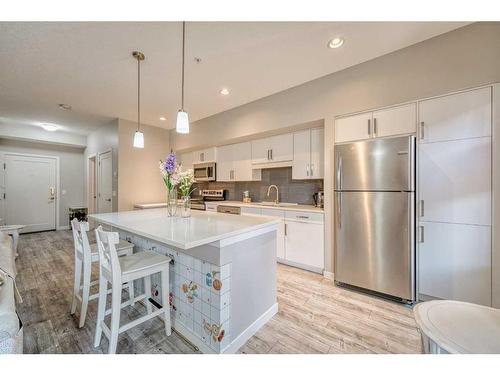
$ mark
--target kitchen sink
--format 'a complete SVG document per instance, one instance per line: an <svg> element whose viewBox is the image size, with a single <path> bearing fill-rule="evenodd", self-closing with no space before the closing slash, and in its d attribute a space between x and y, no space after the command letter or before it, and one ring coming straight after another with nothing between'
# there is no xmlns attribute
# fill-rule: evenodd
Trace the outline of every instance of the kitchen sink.
<svg viewBox="0 0 500 375"><path fill-rule="evenodd" d="M281 207L285 207L294 206L298 205L298 203L289 203L281 202L277 204L275 202L269 201L271 202L265 201L263 202L259 202L255 204L265 206Z"/></svg>

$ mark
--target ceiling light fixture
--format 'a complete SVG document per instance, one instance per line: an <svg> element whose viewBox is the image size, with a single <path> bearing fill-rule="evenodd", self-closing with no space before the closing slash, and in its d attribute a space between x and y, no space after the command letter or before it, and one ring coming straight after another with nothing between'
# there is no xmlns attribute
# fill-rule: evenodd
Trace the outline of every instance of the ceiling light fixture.
<svg viewBox="0 0 500 375"><path fill-rule="evenodd" d="M166 121L166 118L162 116L158 119L161 121Z"/></svg>
<svg viewBox="0 0 500 375"><path fill-rule="evenodd" d="M53 132L59 129L59 127L58 125L46 123L43 123L39 125L45 130L48 131Z"/></svg>
<svg viewBox="0 0 500 375"><path fill-rule="evenodd" d="M184 109L184 80L185 62L184 64L185 58L185 21L183 21L182 26L182 69L181 92L181 109L178 111L176 125L176 132L182 134L189 134L189 122L188 113Z"/></svg>
<svg viewBox="0 0 500 375"><path fill-rule="evenodd" d="M134 135L133 142L133 147L138 148L144 148L144 134L140 130L140 62L145 60L145 56L142 52L134 51L132 53L133 57L137 60L138 64L138 76L137 99L137 104L138 108L137 113L137 129Z"/></svg>
<svg viewBox="0 0 500 375"><path fill-rule="evenodd" d="M72 106L68 104L60 103L62 104L58 104L59 108L65 110L71 110L72 108Z"/></svg>
<svg viewBox="0 0 500 375"><path fill-rule="evenodd" d="M328 47L332 49L337 48L338 48L344 44L344 39L337 37L333 39L331 39L328 43Z"/></svg>
<svg viewBox="0 0 500 375"><path fill-rule="evenodd" d="M229 95L230 91L228 90L230 89L224 88L219 91L221 95L225 95L223 96Z"/></svg>

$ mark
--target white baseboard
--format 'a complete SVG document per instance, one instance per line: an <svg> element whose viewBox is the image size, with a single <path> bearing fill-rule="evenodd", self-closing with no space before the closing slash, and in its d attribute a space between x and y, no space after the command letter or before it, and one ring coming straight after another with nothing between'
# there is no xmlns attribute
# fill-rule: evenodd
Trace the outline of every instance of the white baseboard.
<svg viewBox="0 0 500 375"><path fill-rule="evenodd" d="M223 351L224 354L233 354L237 352L248 340L278 312L278 303L276 303L263 314L251 325L246 329L227 346Z"/></svg>
<svg viewBox="0 0 500 375"><path fill-rule="evenodd" d="M325 271L324 270L323 275L326 279L331 280L333 281L334 279L334 274L333 272Z"/></svg>

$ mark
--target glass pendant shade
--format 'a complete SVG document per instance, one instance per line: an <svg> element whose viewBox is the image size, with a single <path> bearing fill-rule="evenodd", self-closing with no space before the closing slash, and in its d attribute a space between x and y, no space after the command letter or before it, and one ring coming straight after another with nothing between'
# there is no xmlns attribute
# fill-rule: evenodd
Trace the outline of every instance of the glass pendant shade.
<svg viewBox="0 0 500 375"><path fill-rule="evenodd" d="M189 132L189 122L188 113L182 110L179 110L177 116L176 128L176 132L182 134L188 134Z"/></svg>
<svg viewBox="0 0 500 375"><path fill-rule="evenodd" d="M133 143L133 147L138 148L144 148L144 135L142 132L138 131L136 131L134 135Z"/></svg>

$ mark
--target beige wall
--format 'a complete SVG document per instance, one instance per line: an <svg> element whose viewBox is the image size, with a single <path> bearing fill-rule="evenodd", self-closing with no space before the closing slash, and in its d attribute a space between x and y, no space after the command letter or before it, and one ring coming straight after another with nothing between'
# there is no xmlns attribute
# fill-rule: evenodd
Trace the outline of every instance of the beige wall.
<svg viewBox="0 0 500 375"><path fill-rule="evenodd" d="M158 169L158 161L165 158L170 149L169 144L169 133L167 130L142 124L141 129L144 133L145 143L144 149L138 149L133 147L133 136L137 127L136 123L120 119L118 127L118 138L119 142L118 155L118 185L119 189L118 200L118 211L132 210L135 203L146 203L161 202L165 200L165 188Z"/></svg>
<svg viewBox="0 0 500 375"><path fill-rule="evenodd" d="M325 118L325 222L326 270L333 271L332 220L333 204L332 200L333 178L332 174L333 134L333 118L337 115L390 105L494 82L500 82L500 23L476 23L353 67L199 121L192 124L192 131L187 137L171 133L171 144L174 149L180 150L215 144L220 144L270 131L279 131L291 126ZM347 43L344 48L349 48Z"/></svg>

